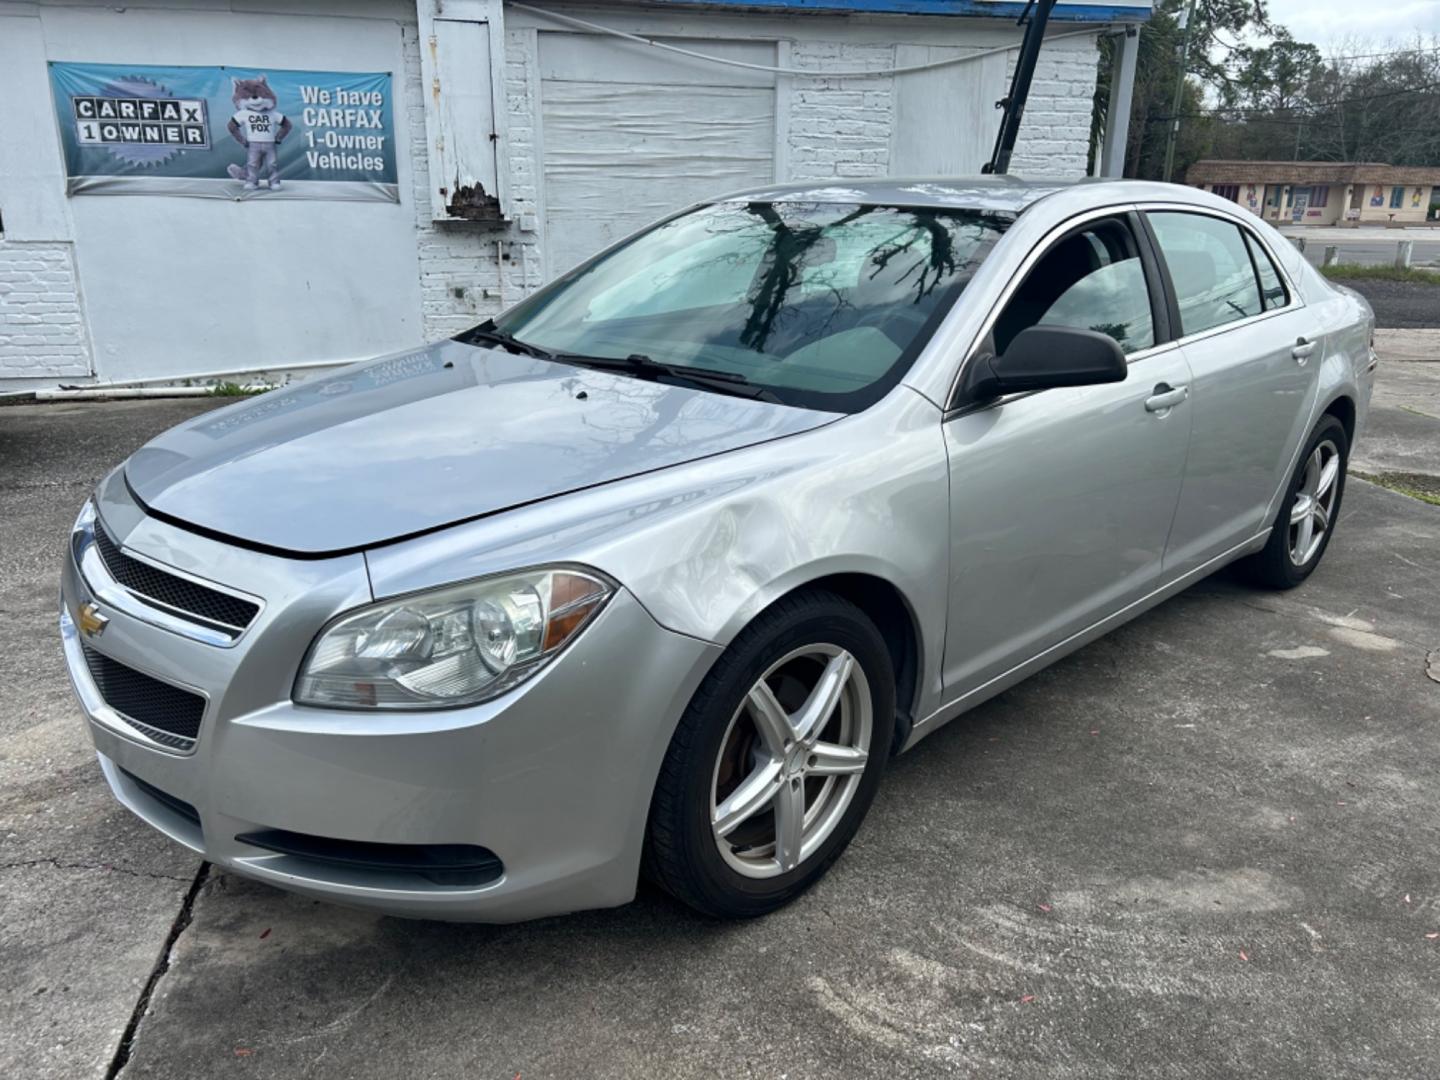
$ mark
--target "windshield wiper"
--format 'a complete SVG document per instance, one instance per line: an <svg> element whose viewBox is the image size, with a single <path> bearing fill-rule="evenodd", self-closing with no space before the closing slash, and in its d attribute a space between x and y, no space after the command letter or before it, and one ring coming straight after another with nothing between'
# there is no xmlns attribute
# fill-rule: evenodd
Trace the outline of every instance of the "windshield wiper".
<svg viewBox="0 0 1440 1080"><path fill-rule="evenodd" d="M539 346L520 340L509 333L498 329L492 321L473 328L457 336L456 340L466 344L485 342L496 344L513 352L541 359L556 360L558 355Z"/></svg>
<svg viewBox="0 0 1440 1080"><path fill-rule="evenodd" d="M644 378L666 377L684 381L718 392L783 405L779 397L767 389L753 384L743 374L715 369L666 364L639 353L622 358L555 352L517 338L490 321L457 335L456 340L468 344L484 342L495 344L514 352L545 360L567 363L601 370L618 371Z"/></svg>
<svg viewBox="0 0 1440 1080"><path fill-rule="evenodd" d="M597 369L630 373L642 378L665 377L689 382L700 387L722 393L783 405L782 400L770 390L754 384L743 374L716 369L667 364L638 353L621 358L564 353L556 353L551 358L559 361Z"/></svg>

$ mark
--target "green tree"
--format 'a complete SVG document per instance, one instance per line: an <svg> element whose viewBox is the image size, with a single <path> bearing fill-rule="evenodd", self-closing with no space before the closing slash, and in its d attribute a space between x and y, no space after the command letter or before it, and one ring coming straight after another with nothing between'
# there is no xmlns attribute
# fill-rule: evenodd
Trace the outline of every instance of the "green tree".
<svg viewBox="0 0 1440 1080"><path fill-rule="evenodd" d="M1312 44L1295 40L1285 28L1271 23L1264 3L1253 0L1197 0L1180 106L1175 175L1181 179L1190 164L1203 157L1257 160L1382 161L1397 165L1440 166L1440 36L1384 47L1358 42L1327 57ZM1151 22L1141 30L1125 175L1153 179L1162 176L1165 140L1175 118L1174 97L1182 36L1177 20L1186 0L1160 0ZM1092 132L1096 146L1106 121L1113 40L1104 42Z"/></svg>
<svg viewBox="0 0 1440 1080"><path fill-rule="evenodd" d="M1182 177L1186 167L1209 152L1215 126L1206 105L1207 87L1224 96L1232 80L1233 60L1246 34L1269 34L1272 29L1264 0L1197 0L1190 24L1191 43L1186 63L1179 115L1181 120L1175 155L1175 177ZM1151 19L1141 31L1124 175L1155 180L1162 175L1166 135L1175 116L1172 112L1183 34L1178 22L1188 0L1158 0ZM1096 98L1097 128L1104 123L1115 43L1108 38L1102 44L1100 75Z"/></svg>

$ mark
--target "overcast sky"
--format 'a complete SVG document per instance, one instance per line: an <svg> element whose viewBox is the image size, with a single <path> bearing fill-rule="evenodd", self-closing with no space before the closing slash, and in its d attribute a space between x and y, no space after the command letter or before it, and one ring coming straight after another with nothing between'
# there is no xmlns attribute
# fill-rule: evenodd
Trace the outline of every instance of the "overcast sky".
<svg viewBox="0 0 1440 1080"><path fill-rule="evenodd" d="M1410 39L1417 29L1427 34L1440 34L1440 0L1382 0L1378 3L1368 3L1363 0L1269 0L1268 7L1273 21L1287 27L1296 39L1316 44L1324 51L1347 46L1351 38L1382 47L1388 39L1398 41Z"/></svg>

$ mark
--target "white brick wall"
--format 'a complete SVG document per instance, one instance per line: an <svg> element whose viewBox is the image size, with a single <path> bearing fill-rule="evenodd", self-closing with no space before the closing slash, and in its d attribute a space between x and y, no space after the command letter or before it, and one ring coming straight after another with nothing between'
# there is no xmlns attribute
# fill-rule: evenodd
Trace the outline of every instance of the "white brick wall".
<svg viewBox="0 0 1440 1080"><path fill-rule="evenodd" d="M889 76L867 79L826 77L825 70L893 67L897 41L924 39L943 46L995 41L994 26L977 36L971 20L867 23L824 15L746 17L698 11L676 16L631 5L610 5L588 13L597 20L655 34L719 39L731 37L783 42L780 54L790 66L817 73L778 80L776 131L784 133L777 154L783 179L807 181L885 176L891 170L891 133L897 114L895 83ZM409 154L422 327L426 339L447 336L516 301L542 282L544 264L544 201L537 30L512 8L504 43L503 101L506 111L510 224L438 223L431 221L419 36L411 0L384 6L385 19L398 18L403 45L403 68L396 85L409 144L398 149ZM0 379L84 376L94 370L94 358L64 214L45 229L32 220L26 241L0 239ZM1096 63L1095 37L1088 35L1045 45L1012 166L1022 176L1078 176L1084 172ZM96 312L114 298L115 280L90 282ZM144 340L115 346L144 354ZM42 86L34 106L42 111L50 106Z"/></svg>
<svg viewBox="0 0 1440 1080"><path fill-rule="evenodd" d="M424 333L428 340L449 336L502 309L542 283L543 165L537 154L539 101L537 33L528 27L506 31L504 84L507 115L511 225L431 221L418 32L414 24L403 27L405 65L402 96L410 134ZM860 79L795 76L789 85L789 115L777 121L787 132L788 180L877 177L888 174L891 127L895 117L893 78ZM1070 177L1083 175L1087 158L1090 110L1096 76L1096 40L1089 36L1048 43L1042 52L1011 167L1019 175ZM791 42L789 63L796 68L823 70L891 67L896 63L892 45L803 39ZM795 19L796 32L824 30L824 19L809 17ZM521 221L538 223L541 232L521 232ZM508 257L500 262L497 241ZM1009 53L1012 72L1017 53Z"/></svg>
<svg viewBox="0 0 1440 1080"><path fill-rule="evenodd" d="M1011 163L1011 173L1027 177L1077 178L1085 175L1089 145L1091 111L1096 84L1098 57L1096 37L1079 36L1046 43L1040 54ZM1019 55L1017 51L1009 53L1007 85Z"/></svg>
<svg viewBox="0 0 1440 1080"><path fill-rule="evenodd" d="M894 117L893 78L850 79L796 77L793 82L789 128L790 180L885 176L889 169L890 132ZM1091 107L1096 84L1098 55L1095 36L1080 36L1046 43L1040 55L1010 169L1021 176L1074 178L1084 175L1088 156ZM895 67L895 50L889 46L820 41L796 41L791 47L791 64L797 68L827 70ZM1008 52L1006 86L1018 60L1018 49Z"/></svg>
<svg viewBox="0 0 1440 1080"><path fill-rule="evenodd" d="M542 282L541 234L519 230L520 221L543 222L543 164L537 155L538 79L537 34L532 28L506 31L504 72L512 226L433 222L430 218L419 44L415 26L406 26L404 100L411 135L424 329L427 339L448 336L501 309L519 299ZM895 115L891 78L854 79L798 76L790 80L789 115L780 121L787 131L788 178L795 180L877 177L888 173L891 128ZM1096 39L1086 36L1048 43L1042 52L1012 163L1015 174L1043 177L1083 175L1088 151L1089 117L1096 76ZM791 43L789 61L795 68L823 70L891 67L896 63L893 45L801 39ZM796 30L823 29L819 18L796 19ZM501 242L508 259L500 263L496 241ZM1017 53L1009 54L1012 72Z"/></svg>
<svg viewBox="0 0 1440 1080"><path fill-rule="evenodd" d="M888 172L890 135L894 115L892 78L793 78L788 132L789 180L882 177ZM895 49L891 46L800 40L791 45L791 67L820 70L884 69L895 66Z"/></svg>
<svg viewBox="0 0 1440 1080"><path fill-rule="evenodd" d="M539 224L543 201L541 189L543 167L538 154L538 120L540 101L537 33L532 30L511 30L506 34L506 67L504 83L507 113L509 169L509 199L515 221ZM514 244L506 278L506 299L511 302L544 283L536 233L514 232L510 238ZM520 251L521 243L528 251Z"/></svg>
<svg viewBox="0 0 1440 1080"><path fill-rule="evenodd" d="M0 239L0 378L17 377L81 376L91 373L91 349L82 312L71 244L54 242L26 242Z"/></svg>
<svg viewBox="0 0 1440 1080"><path fill-rule="evenodd" d="M540 283L540 264L535 235L519 231L518 222L538 219L538 178L540 170L535 151L536 112L539 105L534 77L536 37L534 31L516 30L506 33L506 69L504 75L508 140L511 225L461 222L434 222L431 216L421 65L417 27L409 25L402 27L404 50L403 101L408 120L413 171L423 327L427 341L450 336L517 301L525 294L524 268L528 265L530 290ZM506 257L502 265L497 243L502 244ZM503 283L497 266L504 266Z"/></svg>

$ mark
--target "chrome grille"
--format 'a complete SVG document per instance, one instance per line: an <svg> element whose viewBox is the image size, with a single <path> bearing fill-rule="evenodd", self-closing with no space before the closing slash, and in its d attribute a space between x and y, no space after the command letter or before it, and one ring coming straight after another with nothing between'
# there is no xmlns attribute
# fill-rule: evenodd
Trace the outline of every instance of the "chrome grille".
<svg viewBox="0 0 1440 1080"><path fill-rule="evenodd" d="M192 750L198 737L206 701L199 695L154 678L120 663L82 643L82 649L87 666L99 692L106 704L147 737L165 746L184 751Z"/></svg>
<svg viewBox="0 0 1440 1080"><path fill-rule="evenodd" d="M182 616L229 632L236 637L247 628L260 611L257 604L199 584L162 570L121 551L102 524L97 524L94 533L96 547L109 573L138 599L162 607Z"/></svg>

